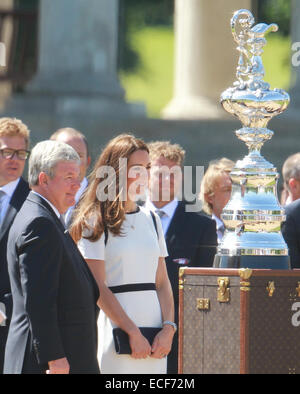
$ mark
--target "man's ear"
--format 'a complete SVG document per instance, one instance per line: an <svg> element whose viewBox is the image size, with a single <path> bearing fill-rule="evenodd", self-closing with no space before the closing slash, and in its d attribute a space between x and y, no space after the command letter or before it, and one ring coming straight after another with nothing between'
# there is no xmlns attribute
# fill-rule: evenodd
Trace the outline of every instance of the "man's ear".
<svg viewBox="0 0 300 394"><path fill-rule="evenodd" d="M291 195L293 196L293 200L296 199L298 199L300 194L300 181L298 179L294 178L290 178L288 182Z"/></svg>
<svg viewBox="0 0 300 394"><path fill-rule="evenodd" d="M41 172L38 177L40 187L41 186L47 186L48 182L48 177L46 173L45 172Z"/></svg>
<svg viewBox="0 0 300 394"><path fill-rule="evenodd" d="M290 190L293 191L296 189L297 189L299 182L294 178L290 178L288 182Z"/></svg>
<svg viewBox="0 0 300 394"><path fill-rule="evenodd" d="M204 198L206 202L212 204L213 196L213 194L211 193L204 193Z"/></svg>

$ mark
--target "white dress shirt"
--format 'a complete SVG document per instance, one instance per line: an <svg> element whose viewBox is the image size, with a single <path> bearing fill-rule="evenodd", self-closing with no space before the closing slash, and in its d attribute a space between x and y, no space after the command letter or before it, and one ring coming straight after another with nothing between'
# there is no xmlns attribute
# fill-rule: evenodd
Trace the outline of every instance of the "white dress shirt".
<svg viewBox="0 0 300 394"><path fill-rule="evenodd" d="M0 188L5 194L5 195L2 200L1 206L0 219L0 224L1 224L5 216L11 199L20 180L20 178L18 178L18 179L7 184L1 187Z"/></svg>
<svg viewBox="0 0 300 394"><path fill-rule="evenodd" d="M165 235L167 231L174 214L175 211L178 205L178 199L176 198L159 209L151 202L149 198L147 198L145 205L146 208L154 212L158 210L162 211L166 214L164 216L160 218L161 220L163 230L164 234Z"/></svg>

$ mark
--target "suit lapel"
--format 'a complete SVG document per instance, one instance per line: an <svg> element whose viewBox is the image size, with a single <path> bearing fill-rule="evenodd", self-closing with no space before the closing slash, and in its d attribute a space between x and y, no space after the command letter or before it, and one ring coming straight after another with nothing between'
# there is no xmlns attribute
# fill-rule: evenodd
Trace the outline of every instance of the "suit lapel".
<svg viewBox="0 0 300 394"><path fill-rule="evenodd" d="M20 209L26 199L28 194L30 190L27 182L26 182L21 178L14 192L10 201L4 218L1 226L0 233L0 241L1 241L11 225L17 213Z"/></svg>
<svg viewBox="0 0 300 394"><path fill-rule="evenodd" d="M38 204L48 211L48 212L56 223L59 228L64 232L65 229L64 228L61 222L52 208L48 202L43 198L39 196L39 195L32 192L29 193L28 200L30 201Z"/></svg>

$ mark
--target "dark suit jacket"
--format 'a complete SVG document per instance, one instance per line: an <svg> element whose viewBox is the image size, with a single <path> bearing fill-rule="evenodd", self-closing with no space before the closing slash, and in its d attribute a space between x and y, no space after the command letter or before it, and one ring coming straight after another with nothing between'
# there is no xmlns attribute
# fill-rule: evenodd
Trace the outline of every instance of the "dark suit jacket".
<svg viewBox="0 0 300 394"><path fill-rule="evenodd" d="M7 259L6 255L7 251L7 244L9 231L17 213L20 209L27 197L30 190L27 182L21 178L13 194L9 203L5 217L0 228L0 302L5 304L7 320L6 321L6 326L0 327L0 374L3 373L4 354L9 324L12 312L12 299L7 264Z"/></svg>
<svg viewBox="0 0 300 394"><path fill-rule="evenodd" d="M9 331L5 355L4 373L44 373L48 366L48 361L54 360L64 357L68 359L71 373L99 373L97 354L96 302L99 296L98 287L85 261L70 236L64 233L64 228L49 204L39 196L31 192L15 219L14 223L9 234L7 258L13 297L13 313Z"/></svg>
<svg viewBox="0 0 300 394"><path fill-rule="evenodd" d="M217 243L216 224L214 220L201 213L185 211L186 206L185 202L180 201L175 211L165 236L167 248L169 256L166 258L166 262L168 274L173 290L175 310L175 321L178 325L178 313L179 295L178 280L179 268L187 266L196 267L212 267L216 251ZM178 335L176 334L173 341L172 349L168 357L168 373L177 373L178 368L177 364L178 354Z"/></svg>
<svg viewBox="0 0 300 394"><path fill-rule="evenodd" d="M300 199L293 202L285 207L286 221L282 225L282 234L288 246L289 250L290 260L291 264L291 268L300 268Z"/></svg>
<svg viewBox="0 0 300 394"><path fill-rule="evenodd" d="M29 186L27 182L21 178L17 186L11 199L4 219L0 229L0 302L3 302L6 306L7 317L10 318L12 309L10 284L7 266L7 244L9 231L17 213L20 209L27 197L30 191Z"/></svg>
<svg viewBox="0 0 300 394"><path fill-rule="evenodd" d="M168 228L165 237L169 256L166 259L167 268L169 277L173 290L175 306L175 317L178 322L178 301L179 296L178 281L179 268L187 266L196 267L211 267L216 253L217 241L216 226L215 221L202 213L185 211L186 204L180 201L174 213L174 215Z"/></svg>

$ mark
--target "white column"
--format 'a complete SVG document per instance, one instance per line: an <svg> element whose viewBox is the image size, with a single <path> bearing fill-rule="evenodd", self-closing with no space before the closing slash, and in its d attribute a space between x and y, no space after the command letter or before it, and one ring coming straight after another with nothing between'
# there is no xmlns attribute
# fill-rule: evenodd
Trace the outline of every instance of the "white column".
<svg viewBox="0 0 300 394"><path fill-rule="evenodd" d="M36 75L27 85L24 92L12 95L11 99L6 101L5 112L18 113L21 117L32 116L37 112L45 124L56 122L60 124L69 124L76 121L81 122L91 119L95 122L108 118L146 117L144 103L125 102L125 93L119 81L117 71L118 23L119 4L118 0L40 0L39 7L39 35L38 68Z"/></svg>
<svg viewBox="0 0 300 394"><path fill-rule="evenodd" d="M111 96L123 96L123 90L120 85L117 76L118 17L118 0L40 0L39 31L39 64L38 72L33 82L28 87L30 91L77 94L84 93L92 94L96 93Z"/></svg>
<svg viewBox="0 0 300 394"><path fill-rule="evenodd" d="M237 56L236 45L231 34L230 21L234 11L243 8L251 9L251 0L175 0L175 66L174 97L162 113L164 118L182 119L216 118L224 116L224 111L219 104L220 95L226 88L230 87L235 79L235 73L237 65Z"/></svg>

